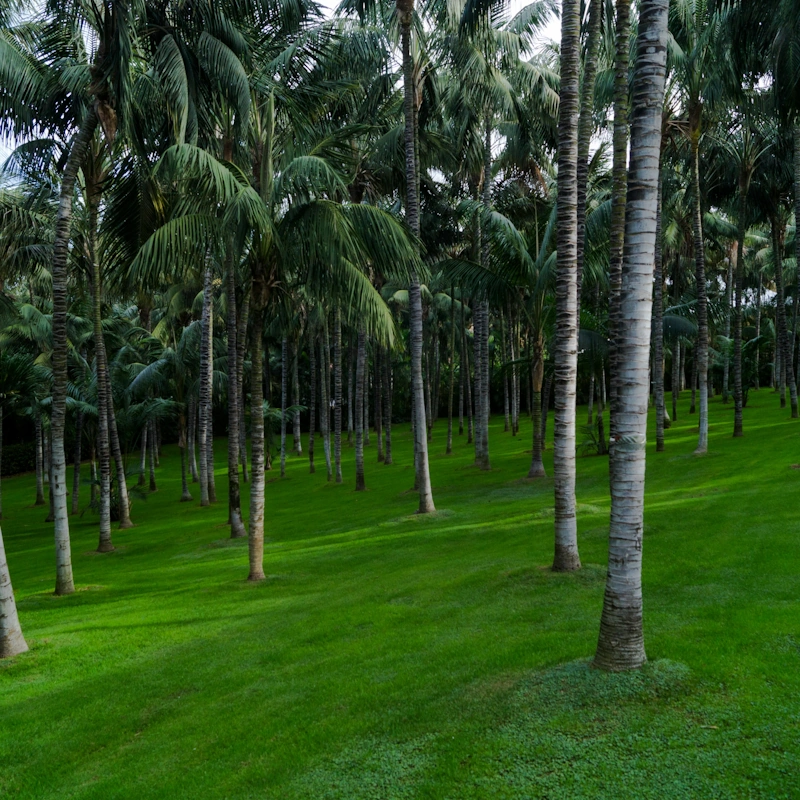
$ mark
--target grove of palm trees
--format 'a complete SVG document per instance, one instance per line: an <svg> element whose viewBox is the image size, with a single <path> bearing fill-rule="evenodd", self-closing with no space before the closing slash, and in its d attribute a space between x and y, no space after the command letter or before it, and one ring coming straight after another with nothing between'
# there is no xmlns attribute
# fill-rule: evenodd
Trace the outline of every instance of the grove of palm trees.
<svg viewBox="0 0 800 800"><path fill-rule="evenodd" d="M796 0L571 0L343 1L334 8L309 0L158 0L0 0L0 796L27 798L790 798L800 795L800 555L794 502L798 473L800 353L800 2Z"/></svg>

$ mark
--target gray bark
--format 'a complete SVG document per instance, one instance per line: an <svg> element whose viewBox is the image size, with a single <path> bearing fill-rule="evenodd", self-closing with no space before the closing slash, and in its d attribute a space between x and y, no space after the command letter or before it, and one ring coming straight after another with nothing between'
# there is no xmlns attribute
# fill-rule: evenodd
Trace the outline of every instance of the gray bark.
<svg viewBox="0 0 800 800"><path fill-rule="evenodd" d="M631 188L626 215L625 241L620 300L621 317L626 323L619 336L617 415L615 434L612 439L611 504L608 571L598 645L594 663L599 668L617 671L639 668L646 661L642 621L642 593L641 580L646 436L654 255L656 242L661 125L666 69L668 0L641 0L636 64L632 89L633 103L629 184Z"/></svg>
<svg viewBox="0 0 800 800"><path fill-rule="evenodd" d="M0 530L0 658L12 657L27 651L28 647L21 630L3 541L2 530Z"/></svg>

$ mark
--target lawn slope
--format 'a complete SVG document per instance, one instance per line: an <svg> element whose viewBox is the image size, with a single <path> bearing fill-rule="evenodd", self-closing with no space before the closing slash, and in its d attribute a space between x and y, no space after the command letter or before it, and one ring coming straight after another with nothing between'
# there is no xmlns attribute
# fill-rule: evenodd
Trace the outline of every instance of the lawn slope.
<svg viewBox="0 0 800 800"><path fill-rule="evenodd" d="M767 390L750 393L743 440L732 440L733 405L711 402L710 453L694 458L696 420L685 401L659 455L649 443L643 579L648 667L633 675L603 675L590 669L602 604L609 512L607 460L592 456L578 460L579 541L584 569L573 575L552 574L552 480L528 481L530 422L523 417L520 437L512 438L497 420L490 431L491 473L475 471L465 437L457 438L453 456L444 456L446 421L438 423L430 449L436 516L416 518L408 426L394 426L395 466L377 465L375 439L366 451L367 493L354 493L353 449L344 448L344 485L327 484L319 446L316 475L309 475L306 456L289 458L286 480L267 472L265 583L248 585L246 542L228 540L224 440L216 443L218 505L208 509L181 502L178 450L166 447L158 474L159 491L133 505L134 529L114 532L115 553L97 556L97 517L71 518L76 595L55 598L52 531L42 508L31 508L35 488L30 475L5 480L3 530L29 653L0 664L0 798L309 798L331 800L410 798L791 798L800 796L800 473L800 426ZM552 475L552 445L544 462Z"/></svg>

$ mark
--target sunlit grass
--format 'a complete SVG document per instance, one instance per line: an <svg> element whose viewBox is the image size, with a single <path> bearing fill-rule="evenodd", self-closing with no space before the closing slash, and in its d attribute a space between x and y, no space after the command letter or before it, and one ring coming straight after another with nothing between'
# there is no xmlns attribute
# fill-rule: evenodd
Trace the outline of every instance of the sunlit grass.
<svg viewBox="0 0 800 800"><path fill-rule="evenodd" d="M247 544L227 540L224 441L216 442L218 504L209 510L181 502L177 450L167 447L158 473L159 491L134 505L135 529L114 532L116 553L95 555L97 520L88 513L72 520L74 569L79 591L66 599L53 597L52 526L42 523L46 510L30 507L35 492L30 475L4 481L3 529L29 653L0 665L0 797L47 798L568 798L797 797L800 793L800 589L800 469L800 426L769 391L750 392L743 440L731 439L733 408L713 400L709 456L694 458L696 420L684 397L662 455L649 443L644 579L648 667L636 676L607 676L587 668L595 646L605 577L609 503L606 459L579 458L578 517L583 571L574 575L552 574L552 479L528 482L530 426L526 417L515 440L495 420L490 437L492 472L477 471L463 436L451 457L444 456L445 423L438 424L431 447L436 516L416 517L408 426L395 426L395 466L377 465L374 435L367 451L367 493L355 494L352 450L345 447L345 485L327 484L319 447L316 475L309 476L306 457L289 457L287 479L267 483L266 583L247 585ZM552 448L544 460L552 473Z"/></svg>

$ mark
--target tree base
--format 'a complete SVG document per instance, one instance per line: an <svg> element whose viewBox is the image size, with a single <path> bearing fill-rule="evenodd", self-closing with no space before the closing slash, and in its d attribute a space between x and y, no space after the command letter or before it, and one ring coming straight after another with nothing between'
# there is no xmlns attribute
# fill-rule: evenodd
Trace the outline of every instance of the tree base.
<svg viewBox="0 0 800 800"><path fill-rule="evenodd" d="M567 572L576 571L581 569L581 563L577 549L556 544L554 560L552 567L552 571L557 572Z"/></svg>
<svg viewBox="0 0 800 800"><path fill-rule="evenodd" d="M542 463L541 462L532 464L527 475L528 478L542 478L547 477L545 469Z"/></svg>

